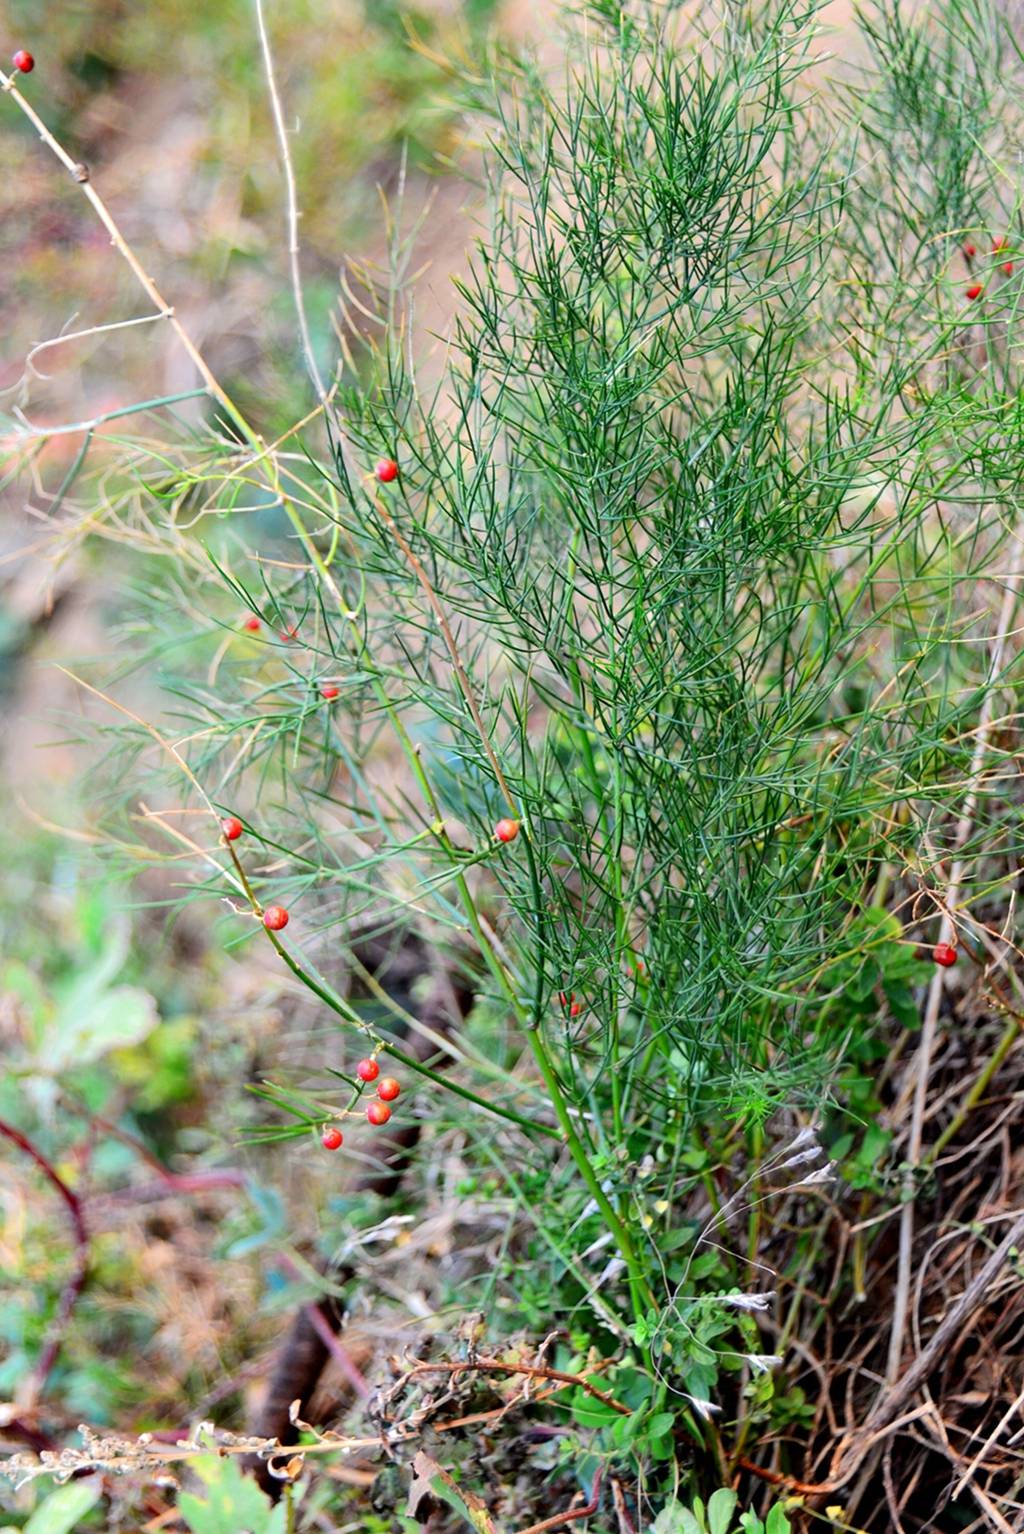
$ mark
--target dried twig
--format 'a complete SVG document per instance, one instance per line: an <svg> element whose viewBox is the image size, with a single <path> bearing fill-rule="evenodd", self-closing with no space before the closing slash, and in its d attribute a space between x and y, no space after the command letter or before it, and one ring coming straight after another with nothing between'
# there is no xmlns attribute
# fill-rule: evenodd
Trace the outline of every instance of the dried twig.
<svg viewBox="0 0 1024 1534"><path fill-rule="evenodd" d="M598 1511L603 1473L603 1468L596 1473L592 1484L591 1499L586 1505L560 1513L519 1531L519 1534L541 1534L545 1531L559 1527L567 1523L591 1516Z"/></svg>
<svg viewBox="0 0 1024 1534"><path fill-rule="evenodd" d="M291 283L298 326L307 370L322 404L327 403L327 394L314 354L305 305L301 273L298 233L300 215L297 204L296 182L281 99L276 81L273 55L267 30L262 0L254 0L260 42L267 84L286 187L286 207Z"/></svg>
<svg viewBox="0 0 1024 1534"><path fill-rule="evenodd" d="M545 1367L507 1363L500 1360L488 1358L478 1358L470 1361L423 1363L416 1364L406 1373L406 1379L422 1373L437 1372L452 1374L474 1371L526 1375L530 1377L559 1381L567 1385L577 1386L585 1392L624 1415L632 1415L632 1409L609 1394L592 1385L582 1376Z"/></svg>

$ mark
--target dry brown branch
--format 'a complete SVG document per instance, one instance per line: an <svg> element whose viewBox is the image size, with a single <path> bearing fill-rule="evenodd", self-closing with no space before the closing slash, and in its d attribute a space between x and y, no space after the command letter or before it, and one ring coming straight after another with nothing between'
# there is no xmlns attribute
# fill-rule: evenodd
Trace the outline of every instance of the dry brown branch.
<svg viewBox="0 0 1024 1534"><path fill-rule="evenodd" d="M440 1372L452 1375L468 1371L525 1375L529 1377L557 1381L580 1388L585 1392L624 1415L632 1415L632 1409L592 1384L581 1376L540 1366L507 1363L500 1360L488 1358L478 1358L471 1361L424 1363L415 1364L403 1378L407 1379L423 1373Z"/></svg>

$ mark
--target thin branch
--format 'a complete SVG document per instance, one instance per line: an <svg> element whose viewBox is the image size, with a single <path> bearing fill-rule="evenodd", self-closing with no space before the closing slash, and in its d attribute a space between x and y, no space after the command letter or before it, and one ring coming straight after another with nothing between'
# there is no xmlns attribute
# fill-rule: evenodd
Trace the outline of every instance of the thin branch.
<svg viewBox="0 0 1024 1534"><path fill-rule="evenodd" d="M327 404L327 393L315 357L307 319L301 273L298 231L300 215L297 204L296 182L281 99L276 80L273 55L266 25L262 0L254 0L260 42L282 167L286 184L286 205L291 286L306 367L322 405Z"/></svg>
<svg viewBox="0 0 1024 1534"><path fill-rule="evenodd" d="M594 1386L581 1376L541 1366L513 1364L490 1358L480 1358L472 1361L427 1363L417 1364L409 1370L407 1378L421 1373L434 1372L453 1374L469 1371L489 1372L524 1375L533 1378L552 1380L577 1387L625 1416L632 1415L632 1409L608 1393Z"/></svg>
<svg viewBox="0 0 1024 1534"><path fill-rule="evenodd" d="M585 1505L575 1509L562 1512L520 1531L519 1534L541 1534L545 1531L559 1527L567 1523L591 1516L598 1511L603 1473L603 1468L597 1471L593 1480L590 1501Z"/></svg>

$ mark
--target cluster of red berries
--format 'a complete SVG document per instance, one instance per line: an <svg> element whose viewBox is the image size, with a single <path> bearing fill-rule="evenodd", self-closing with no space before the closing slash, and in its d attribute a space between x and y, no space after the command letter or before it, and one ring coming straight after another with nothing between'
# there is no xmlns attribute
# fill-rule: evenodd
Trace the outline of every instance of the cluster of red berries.
<svg viewBox="0 0 1024 1534"><path fill-rule="evenodd" d="M583 1008L582 1004L575 997L575 993L571 992L559 991L558 1000L562 1010L566 1012L570 1018L576 1018L581 1015Z"/></svg>
<svg viewBox="0 0 1024 1534"><path fill-rule="evenodd" d="M977 246L974 242L968 241L962 247L962 252L966 263L969 269L978 252ZM984 284L980 282L975 282L966 288L966 297L970 300L976 300L984 290ZM992 255L998 255L1006 249L1008 245L1007 237L1001 237L993 242L991 249ZM1008 276L1013 273L1014 265L1013 261L1004 261L1001 265L1003 273Z"/></svg>
<svg viewBox="0 0 1024 1534"><path fill-rule="evenodd" d="M12 64L15 70L25 74L31 73L35 66L35 61L33 56L27 49L20 49L14 53L12 60Z"/></svg>
<svg viewBox="0 0 1024 1534"><path fill-rule="evenodd" d="M377 1128L389 1122L392 1112L389 1104L397 1099L401 1091L400 1083L393 1077L381 1077L376 1090L376 1098L367 1105L366 1116L369 1123ZM366 1058L359 1061L356 1067L356 1074L360 1081L369 1084L379 1078L379 1066L374 1058ZM321 1142L323 1147L330 1151L338 1150L344 1142L341 1130L331 1124L322 1131Z"/></svg>

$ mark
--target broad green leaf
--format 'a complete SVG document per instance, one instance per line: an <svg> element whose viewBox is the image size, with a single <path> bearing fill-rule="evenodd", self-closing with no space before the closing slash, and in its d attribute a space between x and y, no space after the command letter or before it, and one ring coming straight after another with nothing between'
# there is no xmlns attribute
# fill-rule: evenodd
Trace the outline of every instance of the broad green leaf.
<svg viewBox="0 0 1024 1534"><path fill-rule="evenodd" d="M791 1524L781 1504L776 1504L769 1513L765 1524L766 1534L791 1534Z"/></svg>
<svg viewBox="0 0 1024 1534"><path fill-rule="evenodd" d="M193 1461L191 1466L207 1487L208 1494L204 1499L185 1492L179 1496L178 1507L193 1534L285 1534L287 1513L284 1505L274 1506L253 1479L245 1475L235 1459L204 1456Z"/></svg>
<svg viewBox="0 0 1024 1534"><path fill-rule="evenodd" d="M159 1022L156 1002L150 993L140 988L125 985L93 994L77 993L64 1002L41 1045L39 1056L41 1063L54 1073L95 1062L114 1049L139 1043L149 1035Z"/></svg>
<svg viewBox="0 0 1024 1534"><path fill-rule="evenodd" d="M647 1534L706 1534L704 1527L694 1514L677 1501L673 1501L665 1506L657 1516L654 1523L650 1527Z"/></svg>
<svg viewBox="0 0 1024 1534"><path fill-rule="evenodd" d="M24 1526L23 1534L70 1534L81 1525L81 1521L100 1499L101 1488L98 1477L71 1482L52 1491L34 1511Z"/></svg>
<svg viewBox="0 0 1024 1534"><path fill-rule="evenodd" d="M728 1534L732 1519L738 1500L737 1492L727 1488L720 1488L709 1499L707 1513L710 1534Z"/></svg>

